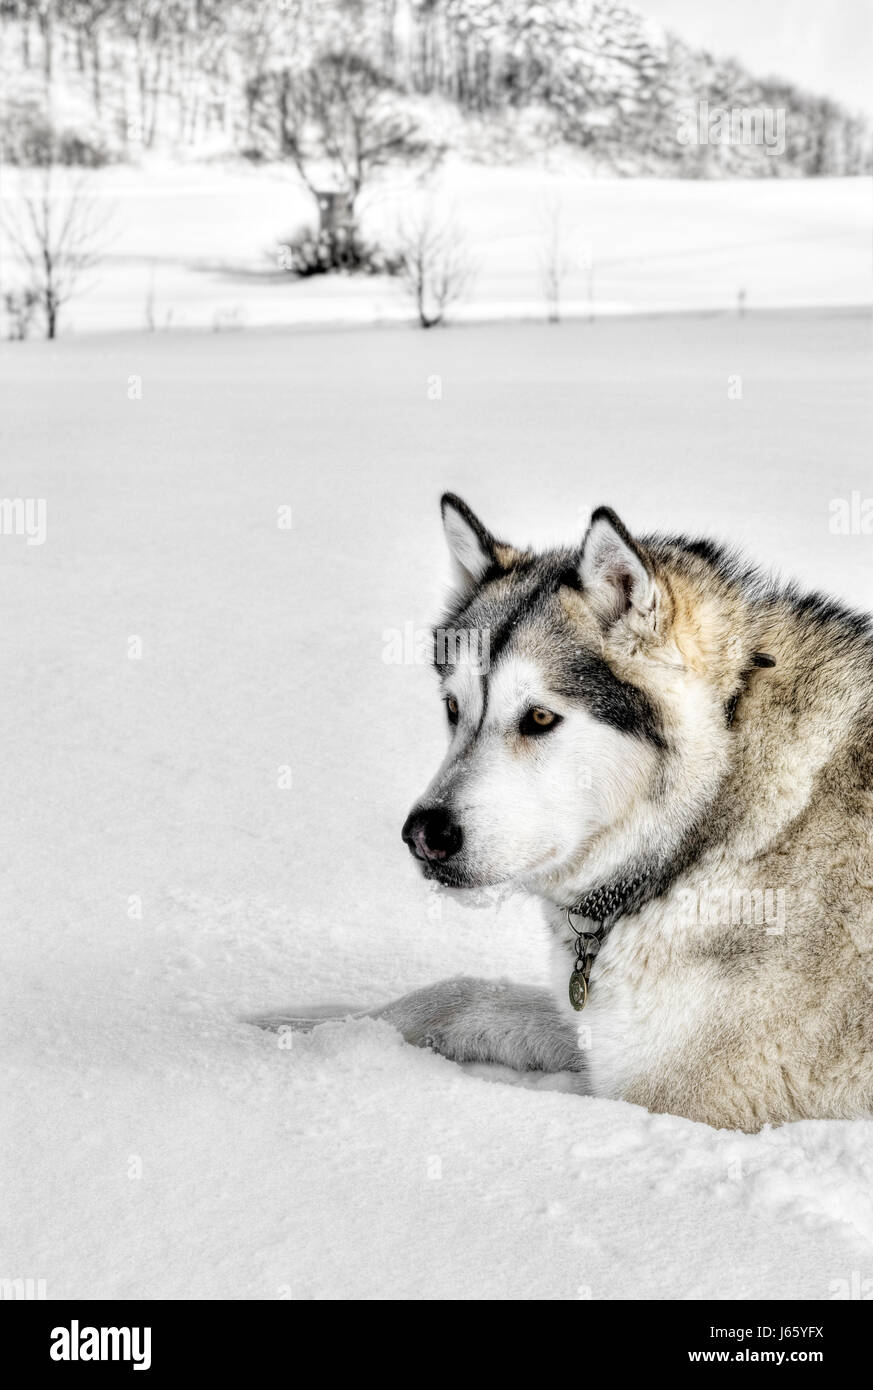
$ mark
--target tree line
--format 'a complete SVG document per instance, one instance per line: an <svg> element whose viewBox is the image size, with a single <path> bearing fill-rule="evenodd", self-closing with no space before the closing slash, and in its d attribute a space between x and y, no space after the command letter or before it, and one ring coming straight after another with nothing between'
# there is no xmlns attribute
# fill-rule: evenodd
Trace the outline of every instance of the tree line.
<svg viewBox="0 0 873 1390"><path fill-rule="evenodd" d="M156 148L192 154L242 152L254 158L288 157L288 110L311 98L312 79L327 58L351 50L369 64L400 99L427 108L426 98L441 98L464 117L506 128L509 145L516 126L543 143L567 142L585 150L603 172L707 177L740 174L770 176L855 174L871 169L870 123L832 99L812 95L785 81L756 79L734 60L723 61L691 47L615 0L315 0L0 0L0 154L11 163L41 163L51 154L65 164L97 164ZM761 142L679 138L681 121L704 104L710 111L777 109L785 114L785 139L778 157Z"/></svg>

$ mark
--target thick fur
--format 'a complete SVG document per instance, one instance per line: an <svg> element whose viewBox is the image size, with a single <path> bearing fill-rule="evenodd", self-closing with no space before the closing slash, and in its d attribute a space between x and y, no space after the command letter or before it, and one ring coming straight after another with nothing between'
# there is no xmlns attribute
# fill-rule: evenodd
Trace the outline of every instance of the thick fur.
<svg viewBox="0 0 873 1390"><path fill-rule="evenodd" d="M746 1130L797 1119L871 1116L873 1103L873 643L869 620L821 597L773 582L711 542L655 536L634 540L611 511L598 509L582 546L536 556L496 541L459 498L444 498L444 517L459 587L443 627L488 634L488 668L436 650L443 690L459 711L448 754L419 805L445 809L463 830L463 848L445 862L423 862L424 873L456 888L510 882L540 897L554 940L553 994L494 982L449 981L373 1012L394 1022L408 1039L459 1060L494 1060L520 1069L575 1070L585 1090L719 1126ZM590 1000L583 1014L571 1010L567 990L574 952L565 909L595 887L633 877L644 883L626 914L616 921L592 969ZM553 711L560 721L542 737L523 737L518 720L529 705Z"/></svg>

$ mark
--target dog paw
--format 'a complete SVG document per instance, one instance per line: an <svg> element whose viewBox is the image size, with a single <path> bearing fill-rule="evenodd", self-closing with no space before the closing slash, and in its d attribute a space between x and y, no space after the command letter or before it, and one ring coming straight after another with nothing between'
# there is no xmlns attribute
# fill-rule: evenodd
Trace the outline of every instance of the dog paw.
<svg viewBox="0 0 873 1390"><path fill-rule="evenodd" d="M429 1029L423 1034L418 1034L406 1040L420 1048L432 1051L450 1060L457 1060L457 1047L448 1032L436 1029Z"/></svg>

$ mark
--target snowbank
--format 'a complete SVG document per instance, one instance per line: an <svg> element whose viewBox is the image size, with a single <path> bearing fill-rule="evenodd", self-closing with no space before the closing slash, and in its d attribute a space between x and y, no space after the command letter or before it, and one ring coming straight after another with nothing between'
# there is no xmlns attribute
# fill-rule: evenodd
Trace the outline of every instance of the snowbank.
<svg viewBox="0 0 873 1390"><path fill-rule="evenodd" d="M4 1277L46 1278L49 1297L835 1297L873 1276L873 1123L804 1123L747 1137L541 1086L510 1086L409 1048L384 1024L327 1025L285 1048L240 1020L253 1012L340 999L368 1005L454 972L544 980L544 941L535 910L520 900L476 908L427 894L398 838L403 815L435 765L444 734L429 670L386 660L398 632L424 625L437 612L443 552L435 501L445 485L462 493L502 534L539 542L580 533L590 507L609 501L634 525L720 533L861 605L871 603L868 538L830 535L828 502L865 485L869 404L866 322L858 316L810 315L410 332L124 336L0 348L6 493L47 499L46 544L0 535L4 591L4 1042ZM742 400L728 399L730 374L743 376ZM128 399L130 377L141 377L142 399Z"/></svg>

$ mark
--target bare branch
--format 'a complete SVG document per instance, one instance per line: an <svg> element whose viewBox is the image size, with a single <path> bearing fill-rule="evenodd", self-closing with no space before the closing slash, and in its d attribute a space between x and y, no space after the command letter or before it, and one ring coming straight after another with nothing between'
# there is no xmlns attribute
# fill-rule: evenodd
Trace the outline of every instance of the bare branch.
<svg viewBox="0 0 873 1390"><path fill-rule="evenodd" d="M573 259L567 249L567 230L565 223L563 206L559 196L554 195L544 200L542 222L543 240L539 263L540 277L545 297L549 307L549 320L556 323L560 321L563 290L564 283L574 267Z"/></svg>
<svg viewBox="0 0 873 1390"><path fill-rule="evenodd" d="M23 189L20 200L20 211L4 210L0 225L7 239L18 253L26 269L30 289L38 296L45 321L46 337L56 337L60 309L77 292L83 274L97 264L103 253L113 211L88 192L85 175L59 188L53 167L48 165L38 171L36 188Z"/></svg>
<svg viewBox="0 0 873 1390"><path fill-rule="evenodd" d="M476 271L462 234L452 222L438 220L431 208L427 208L414 219L401 227L398 238L398 247L401 260L401 278L406 289L415 304L420 324L424 329L443 323L448 308L465 295Z"/></svg>
<svg viewBox="0 0 873 1390"><path fill-rule="evenodd" d="M358 52L342 50L322 53L299 72L285 67L277 76L280 136L283 152L291 158L305 186L314 193L331 186L346 195L352 207L375 172L397 160L412 163L437 159L440 153L426 137L413 114L403 108L404 99L384 74Z"/></svg>

